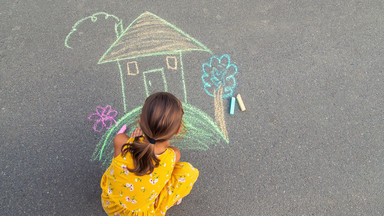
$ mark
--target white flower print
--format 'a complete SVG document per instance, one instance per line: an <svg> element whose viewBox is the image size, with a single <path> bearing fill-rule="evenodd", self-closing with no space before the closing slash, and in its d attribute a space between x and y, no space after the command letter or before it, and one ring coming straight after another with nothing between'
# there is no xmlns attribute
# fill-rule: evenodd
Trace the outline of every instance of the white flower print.
<svg viewBox="0 0 384 216"><path fill-rule="evenodd" d="M113 175L113 169L111 167L110 174L111 175Z"/></svg>
<svg viewBox="0 0 384 216"><path fill-rule="evenodd" d="M123 169L126 169L127 168L126 165L121 165L122 170Z"/></svg>
<svg viewBox="0 0 384 216"><path fill-rule="evenodd" d="M124 172L127 176L129 174L129 170L124 170Z"/></svg>
<svg viewBox="0 0 384 216"><path fill-rule="evenodd" d="M129 188L133 186L132 184L126 183L126 187Z"/></svg>
<svg viewBox="0 0 384 216"><path fill-rule="evenodd" d="M168 194L171 195L172 193L172 191L171 191L169 186L168 185L167 190Z"/></svg>
<svg viewBox="0 0 384 216"><path fill-rule="evenodd" d="M135 190L134 189L133 185L131 185L130 190L131 191Z"/></svg>
<svg viewBox="0 0 384 216"><path fill-rule="evenodd" d="M185 178L179 178L178 181L181 182L185 182L186 181Z"/></svg>
<svg viewBox="0 0 384 216"><path fill-rule="evenodd" d="M127 196L126 198L125 198L127 202L131 202L131 198Z"/></svg>
<svg viewBox="0 0 384 216"><path fill-rule="evenodd" d="M112 194L112 191L109 187L108 190L108 194Z"/></svg>
<svg viewBox="0 0 384 216"><path fill-rule="evenodd" d="M154 185L158 182L158 179L152 180L154 179L149 179L149 182Z"/></svg>
<svg viewBox="0 0 384 216"><path fill-rule="evenodd" d="M122 207L125 208L126 208L126 205L125 204L121 204Z"/></svg>
<svg viewBox="0 0 384 216"><path fill-rule="evenodd" d="M179 195L177 195L173 201L176 201L179 197Z"/></svg>
<svg viewBox="0 0 384 216"><path fill-rule="evenodd" d="M130 201L132 202L132 204L138 203L134 200Z"/></svg>

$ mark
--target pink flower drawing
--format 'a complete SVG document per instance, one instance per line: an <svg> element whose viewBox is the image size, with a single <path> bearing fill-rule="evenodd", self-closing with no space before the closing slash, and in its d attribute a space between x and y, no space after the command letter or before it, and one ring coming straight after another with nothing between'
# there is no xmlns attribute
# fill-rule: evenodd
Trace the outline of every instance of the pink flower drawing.
<svg viewBox="0 0 384 216"><path fill-rule="evenodd" d="M96 109L96 113L93 113L88 116L88 118L90 121L94 121L93 129L97 132L101 132L104 128L109 129L113 124L117 124L114 118L118 115L117 111L112 109L110 105L108 105L105 107L97 106Z"/></svg>

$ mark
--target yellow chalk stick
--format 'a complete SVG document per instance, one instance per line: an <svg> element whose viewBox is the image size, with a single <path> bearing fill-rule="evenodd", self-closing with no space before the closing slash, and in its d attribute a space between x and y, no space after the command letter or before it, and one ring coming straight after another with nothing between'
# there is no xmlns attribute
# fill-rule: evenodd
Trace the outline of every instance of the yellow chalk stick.
<svg viewBox="0 0 384 216"><path fill-rule="evenodd" d="M236 97L240 107L241 111L245 111L246 109L240 94L238 94L237 97Z"/></svg>

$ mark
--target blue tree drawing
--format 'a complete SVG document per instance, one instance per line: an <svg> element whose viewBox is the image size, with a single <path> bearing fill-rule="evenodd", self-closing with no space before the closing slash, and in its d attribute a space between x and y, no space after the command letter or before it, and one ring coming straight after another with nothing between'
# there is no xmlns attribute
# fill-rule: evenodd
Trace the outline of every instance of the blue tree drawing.
<svg viewBox="0 0 384 216"><path fill-rule="evenodd" d="M227 54L223 54L220 58L216 56L211 56L209 63L203 63L202 67L203 72L202 79L204 85L204 89L209 96L216 97L214 93L220 89L218 88L223 88L223 94L220 96L223 98L227 98L231 97L236 86L236 81L235 77L234 77L238 70L236 65L230 62L230 56Z"/></svg>
<svg viewBox="0 0 384 216"><path fill-rule="evenodd" d="M235 76L237 73L238 69L236 65L231 63L229 54L225 54L220 57L214 56L211 57L209 63L203 63L202 66L203 73L202 80L204 87L205 92L210 96L214 97L215 119L217 123L221 129L224 135L228 138L228 133L227 133L224 115L224 111L223 98L228 98L232 96L236 85L236 80Z"/></svg>

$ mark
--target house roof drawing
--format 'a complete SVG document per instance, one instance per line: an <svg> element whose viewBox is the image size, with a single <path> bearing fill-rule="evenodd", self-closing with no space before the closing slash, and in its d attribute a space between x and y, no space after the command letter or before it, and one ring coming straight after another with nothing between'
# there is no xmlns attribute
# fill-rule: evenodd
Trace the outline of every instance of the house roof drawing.
<svg viewBox="0 0 384 216"><path fill-rule="evenodd" d="M122 33L99 60L98 64L100 64L122 60L148 56L172 54L188 51L203 51L212 53L207 47L178 28L159 17L149 12L145 12L133 21Z"/></svg>

